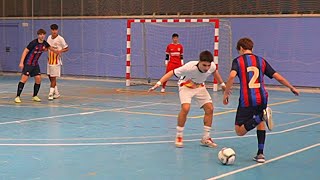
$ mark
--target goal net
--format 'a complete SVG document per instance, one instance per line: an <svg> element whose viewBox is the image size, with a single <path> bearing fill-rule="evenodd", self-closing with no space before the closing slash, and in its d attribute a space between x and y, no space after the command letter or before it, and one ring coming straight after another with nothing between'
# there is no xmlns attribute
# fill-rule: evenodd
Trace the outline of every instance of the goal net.
<svg viewBox="0 0 320 180"><path fill-rule="evenodd" d="M184 46L184 61L185 63L192 60L198 60L200 51L209 50L214 54L214 60L216 64L218 64L219 71L224 80L227 78L231 67L231 29L229 21L215 19L211 20L199 19L192 20L178 19L170 21L171 20L153 20L153 22L139 19L140 20L128 20L127 47L127 66L126 85L128 86L132 85L149 84L150 82L154 82L163 76L165 72L165 52L167 45L171 43L172 41L171 37L173 33L179 34L179 42ZM213 77L209 77L206 84L214 88ZM175 82L170 84L176 85L177 78L171 78ZM213 89L217 90L217 86Z"/></svg>

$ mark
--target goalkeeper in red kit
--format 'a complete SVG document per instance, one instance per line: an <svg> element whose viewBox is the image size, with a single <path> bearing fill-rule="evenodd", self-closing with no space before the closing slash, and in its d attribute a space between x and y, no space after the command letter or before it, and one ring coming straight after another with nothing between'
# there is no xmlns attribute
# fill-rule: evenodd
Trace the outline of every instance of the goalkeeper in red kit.
<svg viewBox="0 0 320 180"><path fill-rule="evenodd" d="M184 64L183 59L183 47L179 42L179 35L175 33L172 36L172 43L169 44L166 49L166 57L165 61L166 69L166 73L167 73L175 69L180 67ZM161 92L164 93L165 91L166 86L167 82L164 82L162 86Z"/></svg>

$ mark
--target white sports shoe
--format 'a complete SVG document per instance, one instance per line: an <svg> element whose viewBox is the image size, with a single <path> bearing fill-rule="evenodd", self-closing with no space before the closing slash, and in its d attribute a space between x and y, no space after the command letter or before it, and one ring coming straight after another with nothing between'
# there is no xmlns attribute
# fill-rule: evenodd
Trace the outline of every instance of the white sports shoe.
<svg viewBox="0 0 320 180"><path fill-rule="evenodd" d="M213 138L208 137L204 137L201 139L201 143L204 147L205 146L213 148L216 148L218 145L215 143L214 142L212 139Z"/></svg>
<svg viewBox="0 0 320 180"><path fill-rule="evenodd" d="M48 100L53 100L54 98L53 94L49 94L48 96Z"/></svg>
<svg viewBox="0 0 320 180"><path fill-rule="evenodd" d="M253 160L259 163L264 163L265 161L265 156L262 154L260 154L258 155L254 157L253 156Z"/></svg>
<svg viewBox="0 0 320 180"><path fill-rule="evenodd" d="M182 148L183 146L183 137L177 136L175 142L176 147L178 148Z"/></svg>
<svg viewBox="0 0 320 180"><path fill-rule="evenodd" d="M55 99L59 98L61 95L59 94L54 94L53 97Z"/></svg>
<svg viewBox="0 0 320 180"><path fill-rule="evenodd" d="M163 93L165 93L165 88L162 88L160 92Z"/></svg>
<svg viewBox="0 0 320 180"><path fill-rule="evenodd" d="M274 126L274 124L272 118L272 109L268 107L264 110L263 111L263 115L262 120L265 121L266 124L268 129L269 129L271 132Z"/></svg>

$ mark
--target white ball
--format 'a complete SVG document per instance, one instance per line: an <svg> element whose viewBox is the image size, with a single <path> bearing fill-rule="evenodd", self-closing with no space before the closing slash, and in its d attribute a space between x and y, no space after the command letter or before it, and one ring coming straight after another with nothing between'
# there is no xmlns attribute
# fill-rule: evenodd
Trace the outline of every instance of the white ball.
<svg viewBox="0 0 320 180"><path fill-rule="evenodd" d="M236 154L234 150L231 148L229 148L225 147L221 149L218 154L218 158L220 162L224 165L230 165L234 164L236 158Z"/></svg>

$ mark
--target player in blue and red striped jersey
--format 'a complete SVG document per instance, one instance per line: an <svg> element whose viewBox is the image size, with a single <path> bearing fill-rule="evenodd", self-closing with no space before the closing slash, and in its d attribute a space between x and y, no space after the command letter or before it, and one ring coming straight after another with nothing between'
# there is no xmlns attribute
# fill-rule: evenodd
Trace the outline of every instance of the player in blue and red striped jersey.
<svg viewBox="0 0 320 180"><path fill-rule="evenodd" d="M165 61L166 69L166 73L170 72L171 71L184 65L183 54L183 47L179 42L179 35L175 33L173 34L172 35L172 43L169 44L166 49L166 57ZM161 92L164 93L166 87L167 81L163 83L162 86Z"/></svg>
<svg viewBox="0 0 320 180"><path fill-rule="evenodd" d="M238 136L242 136L252 129L257 128L258 150L257 154L254 158L254 160L260 163L266 162L263 152L266 134L265 125L266 124L269 130L273 129L272 113L271 109L267 107L268 99L268 93L265 87L264 79L264 75L268 76L270 79L274 78L279 82L290 89L295 95L299 95L299 91L294 87L283 77L271 67L269 63L263 58L252 53L253 45L253 41L248 38L241 38L237 44L237 49L240 55L233 60L232 67L224 94L223 101L224 105L228 104L229 94L230 96L235 76L238 76L240 83L240 95L235 122L235 130ZM261 122L265 120L265 123Z"/></svg>
<svg viewBox="0 0 320 180"><path fill-rule="evenodd" d="M22 75L18 85L17 91L17 95L15 99L16 104L17 103L21 103L21 101L20 96L24 87L24 85L27 81L29 77L29 76L34 77L35 80L33 97L32 100L38 102L42 101L41 100L37 95L39 91L40 87L41 79L40 66L39 68L38 60L43 52L48 50L48 48L53 51L56 51L44 40L46 33L46 31L40 28L37 32L38 38L31 41L28 45L24 50L21 57L19 67L22 71Z"/></svg>

